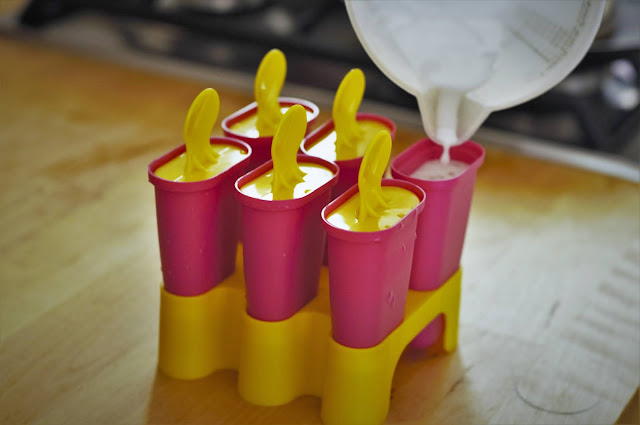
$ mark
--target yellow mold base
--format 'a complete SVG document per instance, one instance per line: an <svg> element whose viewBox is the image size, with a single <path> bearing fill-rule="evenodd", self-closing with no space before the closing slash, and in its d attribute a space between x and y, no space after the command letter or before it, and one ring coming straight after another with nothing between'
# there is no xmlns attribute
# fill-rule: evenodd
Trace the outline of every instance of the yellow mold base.
<svg viewBox="0 0 640 425"><path fill-rule="evenodd" d="M403 323L377 346L365 349L359 349L342 346L333 340L331 332L327 269L323 268L317 297L291 318L277 322L267 322L254 319L246 313L245 291L240 254L236 273L205 294L193 297L174 296L161 288L159 358L159 369L166 374L177 379L199 379L221 369L238 369L238 387L241 397L254 404L268 406L285 404L302 395L315 395L322 399L321 415L325 424L369 425L383 423L388 413L392 380L396 365L402 352L412 339L440 313L445 315L445 329L442 342L444 351L451 352L456 348L461 281L460 269L439 289L427 292L409 291Z"/></svg>

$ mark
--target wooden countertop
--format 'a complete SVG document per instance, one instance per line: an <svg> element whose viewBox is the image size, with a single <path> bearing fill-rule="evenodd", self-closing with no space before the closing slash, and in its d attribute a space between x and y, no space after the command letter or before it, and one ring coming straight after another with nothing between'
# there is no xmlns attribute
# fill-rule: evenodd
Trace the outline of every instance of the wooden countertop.
<svg viewBox="0 0 640 425"><path fill-rule="evenodd" d="M191 101L206 84L153 75L16 40L0 39L0 174L3 185L0 200L0 423L89 424L151 423L276 424L319 423L319 399L305 396L283 407L266 408L249 405L238 396L234 372L220 372L200 381L184 382L169 379L156 371L160 270L152 186L147 181L146 164L180 142L184 117ZM452 355L428 358L424 353L405 353L396 372L388 423L479 424L554 424L615 423L640 383L640 197L638 184L490 149L479 173L463 259L464 273L459 349ZM222 99L221 118L251 101L247 97L216 86ZM422 136L415 130L399 128L395 154ZM625 420L637 420L637 409Z"/></svg>

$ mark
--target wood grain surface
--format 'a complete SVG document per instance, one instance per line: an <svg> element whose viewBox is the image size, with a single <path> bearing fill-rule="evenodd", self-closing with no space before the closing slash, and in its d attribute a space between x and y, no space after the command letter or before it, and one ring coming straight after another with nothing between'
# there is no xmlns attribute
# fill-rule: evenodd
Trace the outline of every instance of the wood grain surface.
<svg viewBox="0 0 640 425"><path fill-rule="evenodd" d="M224 371L198 381L186 382L166 378L156 370L160 270L152 186L147 181L146 164L181 142L183 120L192 99L208 84L154 75L21 41L0 38L0 343L0 423L77 424L319 424L320 399L305 396L285 406L267 408L250 405L238 397L235 372ZM615 423L640 383L640 194L638 184L490 149L479 172L463 259L464 271L459 349L452 355L431 358L425 353L405 352L396 372L388 424L574 424ZM248 98L219 86L222 118L249 102ZM396 154L421 136L419 129L399 128L394 150ZM631 412L624 420L637 421L637 410Z"/></svg>

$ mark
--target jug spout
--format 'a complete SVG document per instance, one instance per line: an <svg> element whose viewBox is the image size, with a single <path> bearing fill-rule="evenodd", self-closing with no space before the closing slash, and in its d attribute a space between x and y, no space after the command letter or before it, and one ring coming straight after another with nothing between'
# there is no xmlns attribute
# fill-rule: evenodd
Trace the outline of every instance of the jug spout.
<svg viewBox="0 0 640 425"><path fill-rule="evenodd" d="M424 129L430 138L444 147L445 153L442 160L446 161L448 148L464 142L470 138L486 119L493 109L471 98L465 93L451 89L432 87L424 92L416 95Z"/></svg>
<svg viewBox="0 0 640 425"><path fill-rule="evenodd" d="M587 0L523 1L504 2L486 1L415 1L405 0L383 1L361 1L345 0L351 22L359 39L371 58L386 75L403 89L417 97L425 129L430 138L446 147L463 142L469 138L491 111L512 107L538 96L564 79L586 53L596 34L605 5L605 1Z"/></svg>

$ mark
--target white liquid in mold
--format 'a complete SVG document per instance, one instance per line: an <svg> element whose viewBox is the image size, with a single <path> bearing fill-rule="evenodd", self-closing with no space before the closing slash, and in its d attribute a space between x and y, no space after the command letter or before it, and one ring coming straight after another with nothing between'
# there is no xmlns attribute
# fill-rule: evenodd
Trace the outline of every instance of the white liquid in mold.
<svg viewBox="0 0 640 425"><path fill-rule="evenodd" d="M460 161L452 160L446 163L436 159L425 162L412 173L411 177L424 180L446 180L454 178L462 174L469 166L468 164Z"/></svg>

